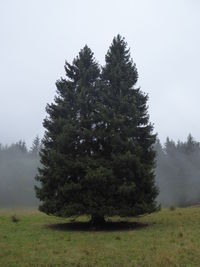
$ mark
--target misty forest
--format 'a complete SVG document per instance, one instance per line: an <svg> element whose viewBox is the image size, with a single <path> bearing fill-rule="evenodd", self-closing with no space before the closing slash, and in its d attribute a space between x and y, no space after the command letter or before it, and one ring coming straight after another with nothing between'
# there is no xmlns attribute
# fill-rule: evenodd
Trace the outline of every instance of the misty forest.
<svg viewBox="0 0 200 267"><path fill-rule="evenodd" d="M160 205L164 207L174 206L183 207L200 203L200 144L189 134L187 140L175 142L168 137L163 145L157 136L152 133L152 126L149 122L146 103L148 96L135 87L138 77L136 65L132 62L127 44L119 34L114 38L106 56L106 64L100 74L100 69L94 58L91 49L85 46L71 64L66 62L65 69L68 80L62 79L56 82L58 96L55 99L55 104L47 105L46 110L50 117L45 119L43 124L46 129L45 136L41 141L37 135L29 149L25 142L21 140L10 145L0 145L0 207L38 207L39 201L35 195L35 189L39 199L43 201L42 211L59 215L87 214L87 210L81 206L86 194L88 199L85 205L93 207L90 213L95 213L97 197L93 195L100 181L102 190L99 196L99 205L108 199L113 192L113 199L103 209L106 215L124 214L137 214L154 211L155 207ZM135 183L145 177L146 181L143 185L137 185L138 189L142 186L148 196L148 190L152 191L149 196L150 202L144 205L143 199L139 205L137 201L128 208L130 202L129 193L131 197L135 194L139 196L145 194L142 190L136 193L130 177L137 177ZM72 206L67 208L62 196L56 203L50 202L56 199L58 194L53 191L62 179L66 176L66 196L72 194ZM126 176L130 178L118 188L112 188ZM86 185L85 190L83 184L81 191L78 184L80 180L85 180ZM123 206L118 210L119 201L124 201ZM110 184L104 184L104 179L110 180ZM117 189L120 193L117 201L116 193ZM60 200L60 208L55 208ZM154 188L154 174L155 176L155 184L158 189ZM90 182L94 187L88 189ZM64 182L59 190L63 191ZM49 192L53 192L49 200ZM153 182L145 185L148 180ZM106 190L108 195L103 197ZM138 119L138 126L134 124ZM156 198L156 205L152 201ZM132 212L137 205L136 211ZM44 188L40 188L41 183Z"/></svg>
<svg viewBox="0 0 200 267"><path fill-rule="evenodd" d="M156 155L157 153L155 170L156 176L156 183L159 189L159 195L157 200L163 207L170 206L186 206L200 203L200 147L199 142L195 141L189 133L187 140L183 142L181 141L175 142L168 138L164 144L161 144L158 138L155 145ZM41 146L41 142L38 137L36 137L31 148L27 148L25 142L20 140L19 142L7 146L1 145L0 148L0 207L35 207L38 205L38 201L35 196L34 187L36 183L34 178L36 174L40 159L39 152Z"/></svg>

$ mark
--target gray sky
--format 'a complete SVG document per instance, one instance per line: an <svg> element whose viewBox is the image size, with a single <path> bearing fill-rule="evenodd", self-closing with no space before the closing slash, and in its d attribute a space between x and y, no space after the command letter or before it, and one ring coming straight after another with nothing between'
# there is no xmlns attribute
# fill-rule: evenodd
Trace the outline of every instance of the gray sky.
<svg viewBox="0 0 200 267"><path fill-rule="evenodd" d="M64 64L65 60L71 61L86 43L93 51L99 63L104 65L104 57L114 36L119 33L125 37L131 50L132 57L137 66L139 74L138 86L145 92L149 94L149 110L151 121L155 126L155 130L163 142L168 135L175 140L184 140L189 132L200 142L199 104L200 94L200 77L199 73L200 51L200 0L103 0L99 1L89 0L0 0L0 139L0 143L9 144L23 138L29 146L34 138L38 133L41 137L43 133L42 122L45 116L45 107L47 103L52 102L55 94L55 81L64 75Z"/></svg>

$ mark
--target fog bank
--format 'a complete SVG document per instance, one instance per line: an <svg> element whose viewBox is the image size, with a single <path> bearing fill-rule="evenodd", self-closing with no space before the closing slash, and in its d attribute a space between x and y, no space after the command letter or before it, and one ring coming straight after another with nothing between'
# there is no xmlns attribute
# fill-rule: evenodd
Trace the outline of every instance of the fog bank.
<svg viewBox="0 0 200 267"><path fill-rule="evenodd" d="M195 141L190 134L185 142L175 142L168 138L163 146L158 139L155 145L155 149L157 153L157 163L155 171L156 177L156 183L160 192L157 200L163 207L172 206L186 206L200 203L200 146L199 142ZM36 183L34 178L37 173L37 169L39 166L39 152L41 145L39 138L36 137L30 150L28 150L24 141L20 141L9 146L0 145L0 207L37 207L39 203L35 196L34 187Z"/></svg>

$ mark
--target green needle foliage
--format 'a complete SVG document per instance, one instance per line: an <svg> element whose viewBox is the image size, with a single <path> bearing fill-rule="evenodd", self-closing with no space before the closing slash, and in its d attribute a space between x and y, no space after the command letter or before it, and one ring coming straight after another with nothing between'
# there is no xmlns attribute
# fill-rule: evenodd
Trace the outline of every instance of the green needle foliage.
<svg viewBox="0 0 200 267"><path fill-rule="evenodd" d="M106 64L101 71L93 56L92 52L86 45L70 65L66 61L65 68L67 79L57 80L57 94L55 98L55 103L48 105L46 109L48 116L44 121L44 126L46 130L41 151L41 161L42 165L36 178L40 183L40 187L36 187L36 194L41 201L40 210L46 213L64 217L86 214L91 216L92 224L103 224L105 216L111 216L115 215L126 216L137 215L154 211L156 207L155 199L157 195L157 190L154 184L154 168L155 154L153 147L156 136L152 133L153 128L150 123L146 105L148 96L135 87L138 77L137 70L131 59L127 45L123 38L118 35L113 41L106 56Z"/></svg>

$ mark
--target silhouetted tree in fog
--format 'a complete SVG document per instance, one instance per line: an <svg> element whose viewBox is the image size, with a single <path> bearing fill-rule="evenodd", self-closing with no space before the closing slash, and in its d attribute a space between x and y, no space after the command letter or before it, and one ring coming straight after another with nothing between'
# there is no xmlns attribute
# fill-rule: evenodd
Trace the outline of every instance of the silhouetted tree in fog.
<svg viewBox="0 0 200 267"><path fill-rule="evenodd" d="M38 156L41 148L41 145L39 136L37 135L33 141L30 151L30 155L31 154L34 156Z"/></svg>

